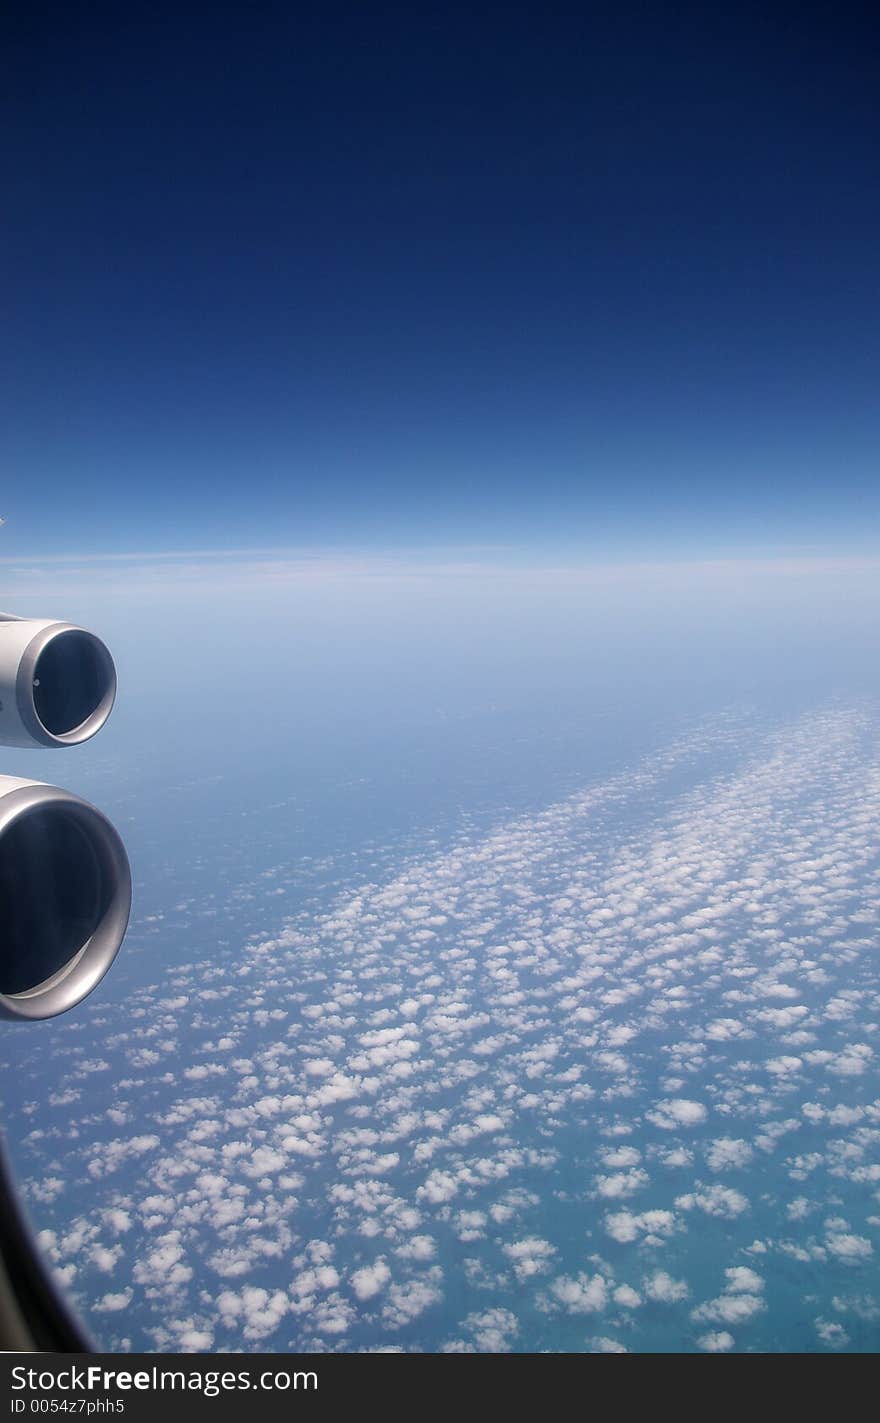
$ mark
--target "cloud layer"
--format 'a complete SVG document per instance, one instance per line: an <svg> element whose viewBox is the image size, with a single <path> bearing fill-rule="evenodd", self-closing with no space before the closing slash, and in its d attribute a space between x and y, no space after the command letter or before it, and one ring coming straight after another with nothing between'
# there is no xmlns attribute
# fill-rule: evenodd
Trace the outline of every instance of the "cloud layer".
<svg viewBox="0 0 880 1423"><path fill-rule="evenodd" d="M100 1052L88 1052L73 1022L54 1036L36 1074L56 1072L56 1105L26 1104L16 1128L45 1247L110 1347L437 1350L868 1347L877 1337L880 1105L876 936L880 791L876 724L871 711L835 707L767 734L739 716L722 717L638 765L534 814L522 815L344 887L274 931L177 964L126 1002L102 1007Z"/></svg>

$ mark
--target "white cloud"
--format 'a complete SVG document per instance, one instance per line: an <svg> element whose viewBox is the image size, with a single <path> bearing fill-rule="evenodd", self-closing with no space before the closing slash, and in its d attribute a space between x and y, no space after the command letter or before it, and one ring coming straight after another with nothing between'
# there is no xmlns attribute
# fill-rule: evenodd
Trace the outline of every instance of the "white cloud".
<svg viewBox="0 0 880 1423"><path fill-rule="evenodd" d="M857 1234L849 1232L832 1232L826 1237L825 1244L827 1249L839 1259L847 1263L861 1261L873 1255L873 1246L870 1240Z"/></svg>
<svg viewBox="0 0 880 1423"><path fill-rule="evenodd" d="M351 1275L351 1285L359 1300L368 1300L381 1292L391 1279L391 1272L384 1258L378 1257L371 1265L362 1267Z"/></svg>
<svg viewBox="0 0 880 1423"><path fill-rule="evenodd" d="M607 1336L596 1336L590 1342L590 1351L597 1353L623 1354L628 1352L627 1347L619 1341Z"/></svg>
<svg viewBox="0 0 880 1423"><path fill-rule="evenodd" d="M655 1302L670 1304L679 1302L687 1298L690 1292L686 1282L672 1278L666 1271L658 1270L643 1280L643 1287L646 1297Z"/></svg>
<svg viewBox="0 0 880 1423"><path fill-rule="evenodd" d="M605 1215L605 1226L607 1233L620 1243L628 1243L641 1238L667 1237L672 1234L676 1227L676 1219L674 1213L661 1209L651 1209L637 1214L627 1210Z"/></svg>
<svg viewBox="0 0 880 1423"><path fill-rule="evenodd" d="M634 1168L627 1171L622 1171L596 1177L596 1189L599 1196L605 1199L625 1198L634 1194L648 1185L650 1179L647 1172L640 1168Z"/></svg>
<svg viewBox="0 0 880 1423"><path fill-rule="evenodd" d="M438 1267L433 1267L422 1277L391 1285L388 1290L382 1316L386 1324L393 1329L402 1328L442 1301L443 1296L440 1286L443 1271Z"/></svg>
<svg viewBox="0 0 880 1423"><path fill-rule="evenodd" d="M99 1312L117 1312L127 1309L133 1297L133 1289L129 1287L119 1292L111 1292L104 1294L92 1307Z"/></svg>
<svg viewBox="0 0 880 1423"><path fill-rule="evenodd" d="M764 1279L750 1267L736 1266L728 1268L724 1271L727 1281L724 1292L731 1293L759 1293L764 1287Z"/></svg>
<svg viewBox="0 0 880 1423"><path fill-rule="evenodd" d="M717 1172L734 1169L742 1169L748 1165L754 1154L752 1147L744 1139L718 1138L709 1145L706 1152L707 1163L712 1171Z"/></svg>
<svg viewBox="0 0 880 1423"><path fill-rule="evenodd" d="M554 1300L569 1313L589 1313L601 1311L607 1306L609 1293L607 1280L600 1274L590 1276L580 1272L576 1277L563 1276L553 1281L550 1287L550 1292Z"/></svg>
<svg viewBox="0 0 880 1423"><path fill-rule="evenodd" d="M704 1104L689 1099L673 1098L658 1102L653 1110L646 1112L646 1118L656 1126L664 1130L674 1130L680 1127L694 1127L706 1120L707 1110Z"/></svg>
<svg viewBox="0 0 880 1423"><path fill-rule="evenodd" d="M513 1312L505 1308L498 1307L468 1315L464 1322L464 1327L473 1337L476 1348L482 1352L506 1352L511 1349L513 1339L519 1331L519 1323Z"/></svg>
<svg viewBox="0 0 880 1423"><path fill-rule="evenodd" d="M850 1342L850 1337L839 1321L828 1321L818 1317L815 1321L815 1327L820 1341L827 1347L835 1349L845 1348Z"/></svg>
<svg viewBox="0 0 880 1423"><path fill-rule="evenodd" d="M692 1318L697 1321L715 1322L736 1325L740 1325L749 1321L766 1308L764 1300L760 1296L746 1293L724 1293L716 1298L708 1301L692 1311Z"/></svg>
<svg viewBox="0 0 880 1423"><path fill-rule="evenodd" d="M716 1331L703 1334L697 1341L700 1348L707 1352L726 1352L733 1348L735 1343L734 1336L727 1331Z"/></svg>
<svg viewBox="0 0 880 1423"><path fill-rule="evenodd" d="M512 1265L517 1277L521 1282L537 1274L544 1273L549 1267L556 1250L548 1241L533 1236L505 1244L502 1248Z"/></svg>
<svg viewBox="0 0 880 1423"><path fill-rule="evenodd" d="M675 1203L678 1208L688 1211L697 1208L711 1216L733 1219L747 1211L749 1207L749 1201L740 1191L717 1184L677 1197Z"/></svg>

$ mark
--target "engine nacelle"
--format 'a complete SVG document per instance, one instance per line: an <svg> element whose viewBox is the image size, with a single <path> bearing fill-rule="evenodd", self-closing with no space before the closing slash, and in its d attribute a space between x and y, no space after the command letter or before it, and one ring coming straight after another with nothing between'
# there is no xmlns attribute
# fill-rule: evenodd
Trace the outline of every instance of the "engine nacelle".
<svg viewBox="0 0 880 1423"><path fill-rule="evenodd" d="M92 805L69 792L38 782L0 775L0 1018L45 1019L74 1007L98 984L112 963L122 943L130 914L132 886L129 862L120 836L107 818Z"/></svg>
<svg viewBox="0 0 880 1423"><path fill-rule="evenodd" d="M117 683L114 662L104 643L90 632L71 624L50 620L26 619L0 614L0 745L56 747L79 744L90 738L103 726L113 706Z"/></svg>

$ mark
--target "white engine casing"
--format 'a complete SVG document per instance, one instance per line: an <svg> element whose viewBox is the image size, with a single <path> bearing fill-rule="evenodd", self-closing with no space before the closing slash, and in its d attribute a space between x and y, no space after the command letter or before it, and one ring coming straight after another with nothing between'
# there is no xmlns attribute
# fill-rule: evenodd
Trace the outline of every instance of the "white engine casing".
<svg viewBox="0 0 880 1423"><path fill-rule="evenodd" d="M104 643L84 628L50 619L24 619L0 613L0 744L21 747L56 747L80 744L98 732L111 712L116 692L116 673L112 658Z"/></svg>
<svg viewBox="0 0 880 1423"><path fill-rule="evenodd" d="M130 913L132 889L130 867L122 840L109 820L92 805L69 792L49 785L16 777L0 776L0 1018L40 1019L54 1016L77 1005L103 978L121 946Z"/></svg>

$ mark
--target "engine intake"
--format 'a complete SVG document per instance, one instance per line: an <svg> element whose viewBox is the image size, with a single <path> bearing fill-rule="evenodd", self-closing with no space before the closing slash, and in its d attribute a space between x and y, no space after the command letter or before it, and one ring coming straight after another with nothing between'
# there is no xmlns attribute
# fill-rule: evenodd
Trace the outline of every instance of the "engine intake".
<svg viewBox="0 0 880 1423"><path fill-rule="evenodd" d="M75 625L48 620L21 619L0 614L0 743L18 746L68 746L84 742L100 730L113 708L117 683L114 661L104 643L95 635Z"/></svg>
<svg viewBox="0 0 880 1423"><path fill-rule="evenodd" d="M117 955L128 924L132 889L130 868L122 840L108 819L92 805L67 791L33 781L0 776L0 1017L41 1020L73 1008L99 983Z"/></svg>

